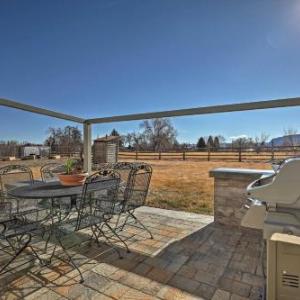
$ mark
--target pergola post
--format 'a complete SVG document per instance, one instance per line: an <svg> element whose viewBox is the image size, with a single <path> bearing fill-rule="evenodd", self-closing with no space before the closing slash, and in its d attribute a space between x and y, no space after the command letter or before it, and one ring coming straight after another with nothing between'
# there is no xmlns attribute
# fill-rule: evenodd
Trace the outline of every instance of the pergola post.
<svg viewBox="0 0 300 300"><path fill-rule="evenodd" d="M84 164L84 171L85 171L89 174L91 174L92 170L92 157L91 148L92 144L91 137L91 127L92 125L90 123L84 122L83 127L83 146Z"/></svg>

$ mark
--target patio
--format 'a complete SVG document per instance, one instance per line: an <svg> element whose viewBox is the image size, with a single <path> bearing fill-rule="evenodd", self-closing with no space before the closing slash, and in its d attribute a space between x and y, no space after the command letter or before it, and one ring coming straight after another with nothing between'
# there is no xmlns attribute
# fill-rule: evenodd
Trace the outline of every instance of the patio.
<svg viewBox="0 0 300 300"><path fill-rule="evenodd" d="M1 299L156 299L208 299L235 300L249 299L256 300L263 299L265 280L262 264L264 258L262 231L241 229L240 222L244 214L241 209L245 203L247 185L264 174L266 170L217 169L210 172L210 177L215 177L214 192L214 218L210 216L143 207L137 210L137 215L152 232L154 236L153 240L144 232L126 226L122 232L125 237L130 237L129 246L131 253L127 253L120 243L116 246L123 252L124 259L119 259L117 254L104 244L90 243L88 233L72 234L72 238L64 240L65 246L69 247L72 258L83 274L84 283L80 285L78 272L61 260L63 256L59 256L47 267L43 267L33 260L28 262L27 254L23 254L23 265L20 257L14 262L13 271L0 276ZM84 148L84 170L91 174L92 165L91 144L93 124L139 120L160 117L182 116L294 106L300 106L300 98L291 98L247 103L213 106L179 110L90 119L83 119L31 106L5 99L0 99L0 105L67 120L83 124ZM34 246L41 249L44 243L39 240L34 240ZM2 253L1 262L7 258Z"/></svg>
<svg viewBox="0 0 300 300"><path fill-rule="evenodd" d="M78 273L66 264L56 258L53 264L48 267L42 267L33 261L17 268L14 272L2 275L0 280L1 288L1 299L146 299L233 299L260 299L264 282L261 265L260 255L261 251L261 233L254 231L247 231L216 224L211 216L172 211L147 207L138 208L137 214L154 234L154 240L149 239L146 233L128 226L123 234L134 235L130 242L131 254L124 251L124 259L119 259L114 251L108 251L107 246L85 243L87 236L75 236L77 246L72 249L74 261L79 264L85 280L83 284L78 283ZM15 262L16 265L22 264L22 257ZM78 247L78 237L82 242ZM72 244L72 239L64 242ZM39 241L34 244L39 247ZM23 254L24 262L27 259Z"/></svg>

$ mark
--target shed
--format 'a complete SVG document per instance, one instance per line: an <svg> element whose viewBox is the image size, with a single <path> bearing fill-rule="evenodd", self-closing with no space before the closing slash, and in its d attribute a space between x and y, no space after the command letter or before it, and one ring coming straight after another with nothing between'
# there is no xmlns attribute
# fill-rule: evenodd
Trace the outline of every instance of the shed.
<svg viewBox="0 0 300 300"><path fill-rule="evenodd" d="M19 147L19 155L21 158L28 157L33 155L41 157L48 157L50 153L50 148L49 146L39 145L31 145L27 144L29 145L23 145Z"/></svg>
<svg viewBox="0 0 300 300"><path fill-rule="evenodd" d="M119 141L119 136L107 136L99 138L98 137L95 141L94 139L93 150L93 159L94 163L114 163L118 161Z"/></svg>

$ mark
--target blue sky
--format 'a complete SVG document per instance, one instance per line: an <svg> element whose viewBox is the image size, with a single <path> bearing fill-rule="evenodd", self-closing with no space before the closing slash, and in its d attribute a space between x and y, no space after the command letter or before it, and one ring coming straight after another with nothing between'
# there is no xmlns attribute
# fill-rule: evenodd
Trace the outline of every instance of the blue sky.
<svg viewBox="0 0 300 300"><path fill-rule="evenodd" d="M247 1L235 0L189 0L129 1L125 0L97 1L56 0L30 1L0 0L0 96L59 111L84 117L93 117L184 108L219 104L300 96L300 58L300 2L291 0L257 0ZM178 132L180 141L195 142L200 135L221 134L228 138L244 134L254 136L264 132L276 137L282 134L285 127L300 128L299 108L260 111L177 118L173 122ZM13 139L43 142L48 126L66 126L67 122L0 107L0 139ZM107 133L114 127L122 133L138 129L138 121L94 126L94 136Z"/></svg>

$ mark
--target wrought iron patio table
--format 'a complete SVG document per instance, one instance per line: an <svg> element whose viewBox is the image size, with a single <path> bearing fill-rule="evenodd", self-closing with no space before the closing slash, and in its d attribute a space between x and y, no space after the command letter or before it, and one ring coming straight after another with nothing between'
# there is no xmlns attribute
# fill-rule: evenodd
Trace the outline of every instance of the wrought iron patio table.
<svg viewBox="0 0 300 300"><path fill-rule="evenodd" d="M80 210L77 206L76 200L81 198L83 191L83 186L64 186L59 183L61 182L49 182L47 183L39 183L28 186L23 186L12 189L9 191L9 195L13 197L22 199L24 201L30 201L30 199L38 199L42 201L38 202L43 206L49 208L49 213L45 216L45 220L44 224L47 229L48 237L45 246L45 253L48 248L48 243L52 237L56 239L64 252L67 256L69 261L78 271L81 277L81 282L83 282L83 278L81 272L73 261L67 250L61 242L61 237L63 225L70 221L76 220L80 215ZM46 260L42 260L38 257L41 263L46 265L50 264L55 253L57 244L55 243L53 250L51 252L50 258ZM109 180L101 182L101 189L104 190L111 188L112 183ZM99 189L99 184L97 189L89 188L89 193L97 192ZM66 199L70 199L69 204L65 205L61 205Z"/></svg>
<svg viewBox="0 0 300 300"><path fill-rule="evenodd" d="M42 183L37 183L33 185L21 186L16 188L9 191L9 195L13 197L22 199L24 201L31 201L28 199L37 199L45 201L44 205L49 206L50 210L50 216L48 215L47 217L52 219L52 226L58 226L62 220L69 216L75 206L76 209L76 201L77 197L81 195L83 186L64 186L58 181L54 182ZM68 204L67 202L67 206L64 200L69 199ZM65 205L61 205L63 201ZM55 222L53 221L55 217Z"/></svg>
<svg viewBox="0 0 300 300"><path fill-rule="evenodd" d="M70 198L70 207L72 207L77 203L75 203L77 196L80 196L82 192L82 185L78 186L64 186L58 181L54 181L46 183L42 182L36 183L33 185L22 185L10 190L8 194L13 197L17 198L26 199L42 199L51 200L51 206L55 203L59 203L62 198L67 199L65 198Z"/></svg>
<svg viewBox="0 0 300 300"><path fill-rule="evenodd" d="M37 183L33 185L29 185L18 187L9 191L9 195L17 198L30 199L54 199L68 197L74 197L82 194L82 186L63 186L60 182L56 181L55 182L43 183Z"/></svg>
<svg viewBox="0 0 300 300"><path fill-rule="evenodd" d="M47 228L48 238L46 239L45 252L47 251L49 240L56 235L60 224L72 215L72 212L76 211L76 198L82 194L83 186L63 186L60 182L56 181L57 182L41 183L36 183L32 185L25 185L14 188L8 191L9 195L22 201L28 201L28 203L32 200L39 199L42 206L49 208L49 212L45 215L41 221L44 225L47 224ZM56 245L55 245L48 260L43 260L38 257L41 263L46 264L50 264L56 250ZM70 260L69 255L63 246L63 250ZM69 200L66 204L66 199Z"/></svg>

